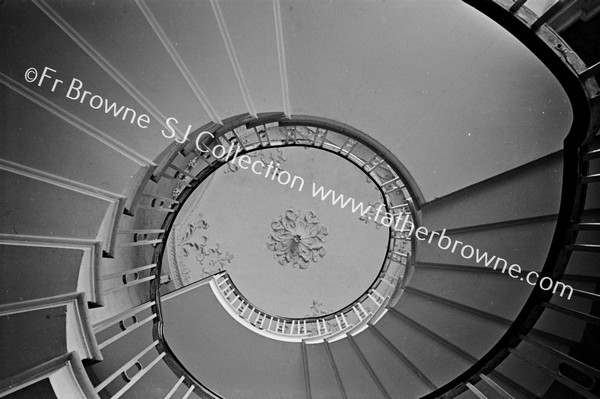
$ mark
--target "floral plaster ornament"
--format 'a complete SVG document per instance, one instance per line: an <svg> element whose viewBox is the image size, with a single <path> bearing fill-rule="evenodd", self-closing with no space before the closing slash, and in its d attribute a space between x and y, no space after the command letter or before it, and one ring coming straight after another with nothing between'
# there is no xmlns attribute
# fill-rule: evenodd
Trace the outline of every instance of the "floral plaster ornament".
<svg viewBox="0 0 600 399"><path fill-rule="evenodd" d="M292 209L287 209L284 214L277 217L271 224L273 231L268 237L267 247L275 253L274 257L280 265L286 265L291 263L293 267L298 267L302 269L308 268L310 262L317 262L326 255L326 250L324 244L326 235L328 235L328 231L326 227L321 225L319 220L313 211L309 211L302 215L301 211L296 212Z"/></svg>

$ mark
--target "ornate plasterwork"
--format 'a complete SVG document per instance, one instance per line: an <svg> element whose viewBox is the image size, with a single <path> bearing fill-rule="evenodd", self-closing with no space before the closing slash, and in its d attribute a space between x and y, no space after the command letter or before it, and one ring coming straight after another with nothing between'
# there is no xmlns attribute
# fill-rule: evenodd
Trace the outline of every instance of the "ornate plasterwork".
<svg viewBox="0 0 600 399"><path fill-rule="evenodd" d="M272 221L271 225L273 232L268 236L267 247L271 250L275 252L274 257L280 265L292 264L293 267L298 267L302 269L308 268L310 262L317 262L326 255L326 250L324 244L326 235L328 235L328 229L320 224L320 222L314 212L309 211L302 215L301 211L296 212L292 209L287 209L284 214L279 216Z"/></svg>
<svg viewBox="0 0 600 399"><path fill-rule="evenodd" d="M268 165L271 161L279 169L276 171L276 175L285 170L282 166L287 160L286 156L281 148L277 148L271 151L261 150L250 152L245 155L251 158L258 158L258 160L262 161L264 165ZM225 168L224 166L224 174L237 172L240 168L236 162L229 162Z"/></svg>
<svg viewBox="0 0 600 399"><path fill-rule="evenodd" d="M172 197L173 199L177 199L183 190L186 186L192 179L192 178L186 175L177 172L174 177L178 180L174 189L173 188ZM197 164L198 160L198 155L189 161L184 169L185 172L191 172Z"/></svg>
<svg viewBox="0 0 600 399"><path fill-rule="evenodd" d="M379 220L375 218L378 208L384 204L380 201L372 201L367 205L371 207L367 209L369 210L363 214L359 216L359 220L364 222L366 224L373 222L378 230L383 225Z"/></svg>
<svg viewBox="0 0 600 399"><path fill-rule="evenodd" d="M324 316L325 315L332 313L332 312L333 311L324 309L324 304L313 298L312 303L312 305L308 308L310 309L310 313L306 314L307 318Z"/></svg>
<svg viewBox="0 0 600 399"><path fill-rule="evenodd" d="M202 214L198 214L195 222L180 226L176 226L175 231L174 247L175 257L172 261L172 272L173 280L177 288L187 285L195 281L215 274L221 271L225 270L226 266L233 260L234 255L228 251L223 252L219 243L210 243L210 239L206 234L209 227Z"/></svg>

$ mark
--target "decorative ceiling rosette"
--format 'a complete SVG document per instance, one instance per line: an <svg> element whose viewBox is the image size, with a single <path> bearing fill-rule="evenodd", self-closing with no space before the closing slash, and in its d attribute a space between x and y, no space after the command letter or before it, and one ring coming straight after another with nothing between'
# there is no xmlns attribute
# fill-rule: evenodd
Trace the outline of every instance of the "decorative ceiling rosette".
<svg viewBox="0 0 600 399"><path fill-rule="evenodd" d="M310 262L317 262L326 255L326 250L324 244L326 235L328 235L328 229L320 224L319 220L313 211L308 211L303 216L301 211L296 212L292 209L287 209L284 214L279 216L271 222L271 226L274 232L268 236L267 248L275 252L274 257L280 265L286 265L291 263L293 267L298 267L302 269L308 268Z"/></svg>

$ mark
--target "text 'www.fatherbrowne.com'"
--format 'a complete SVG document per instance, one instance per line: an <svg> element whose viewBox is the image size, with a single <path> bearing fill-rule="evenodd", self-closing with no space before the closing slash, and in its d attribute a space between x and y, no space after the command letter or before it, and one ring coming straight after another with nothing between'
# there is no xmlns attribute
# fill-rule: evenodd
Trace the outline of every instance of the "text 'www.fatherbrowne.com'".
<svg viewBox="0 0 600 399"><path fill-rule="evenodd" d="M332 189L327 189L312 182L312 197L331 202L331 206L338 206L342 209L347 209L354 213L358 213L363 217L374 212L374 216L368 218L386 227L393 229L409 239L413 236L420 241L424 241L441 249L456 254L467 260L473 260L478 264L497 270L503 274L507 274L510 278L525 282L531 286L538 286L545 291L552 291L553 295L558 292L561 297L566 296L571 299L574 288L559 281L554 282L552 278L545 276L540 279L540 274L535 271L525 272L518 263L509 263L506 259L489 253L457 239L453 239L446 234L446 228L439 231L430 231L424 226L416 227L407 213L393 214L385 211L385 204L380 204L374 210L372 205L365 206L363 202ZM234 164L241 169L248 170L257 175L293 189L302 192L306 183L304 178L279 169L279 164L272 161L266 164L261 159L253 160L247 155L238 156L243 148L233 145L227 148L221 144L216 145L211 148L197 143L198 150L203 153L209 152L220 161ZM210 132L202 132L198 137L205 135L213 139L216 137Z"/></svg>

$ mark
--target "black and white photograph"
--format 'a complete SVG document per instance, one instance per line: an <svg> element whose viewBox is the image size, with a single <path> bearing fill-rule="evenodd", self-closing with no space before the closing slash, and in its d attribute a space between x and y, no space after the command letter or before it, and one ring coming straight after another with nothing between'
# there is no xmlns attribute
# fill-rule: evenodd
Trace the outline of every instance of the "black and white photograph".
<svg viewBox="0 0 600 399"><path fill-rule="evenodd" d="M600 0L0 0L0 399L600 399Z"/></svg>

